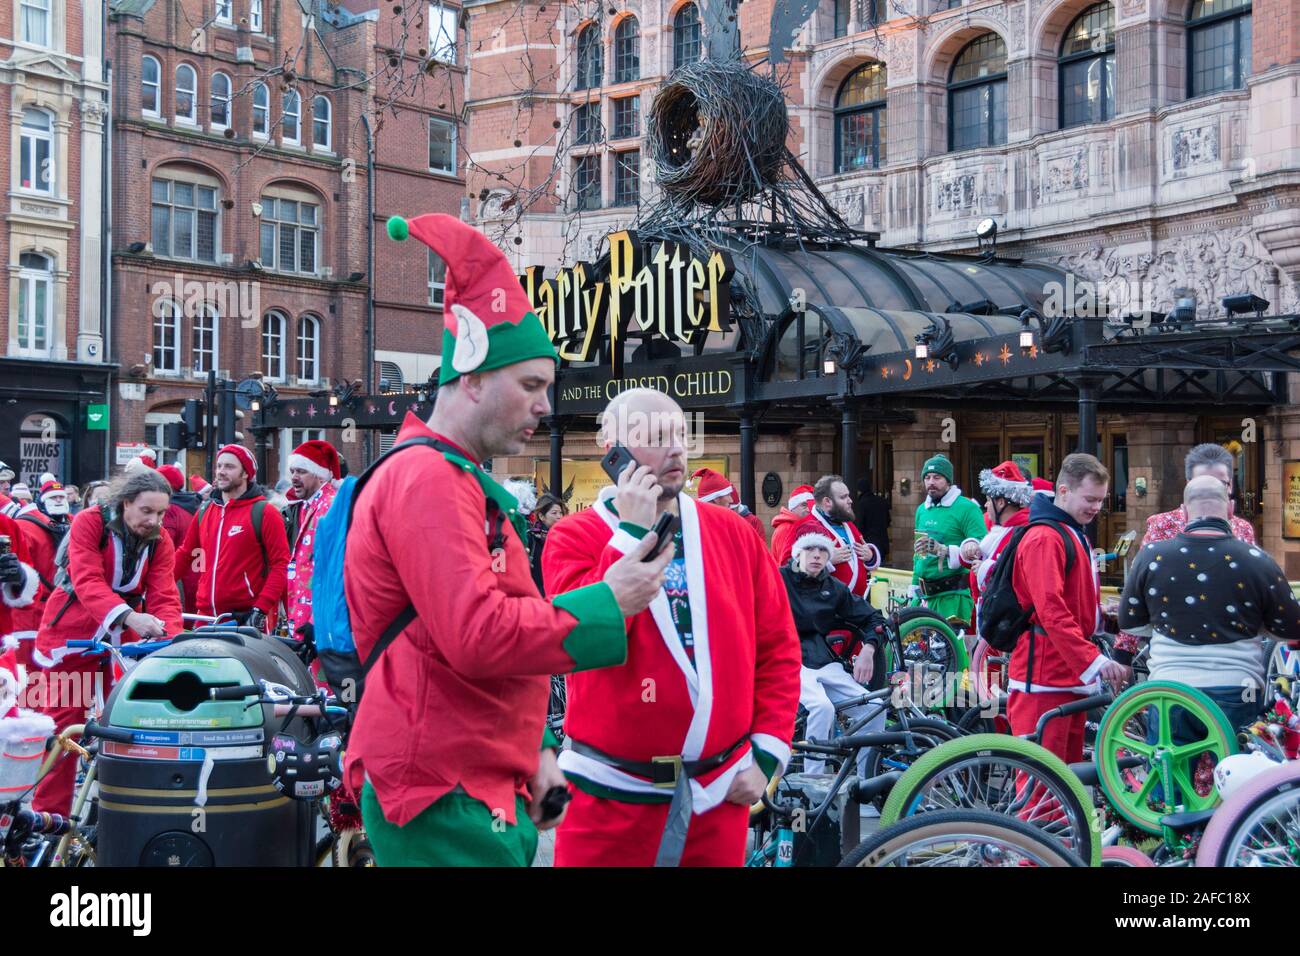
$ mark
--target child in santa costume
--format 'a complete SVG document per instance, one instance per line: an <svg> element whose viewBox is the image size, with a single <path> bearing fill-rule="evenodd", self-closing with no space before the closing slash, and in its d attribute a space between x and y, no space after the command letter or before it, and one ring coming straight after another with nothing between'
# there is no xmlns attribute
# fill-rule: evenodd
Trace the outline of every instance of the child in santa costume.
<svg viewBox="0 0 1300 956"><path fill-rule="evenodd" d="M359 659L382 650L368 675L347 752L346 774L352 791L361 793L362 816L379 865L529 865L536 851L538 826L555 825L541 810L546 791L563 786L545 724L551 674L621 663L627 655L623 616L614 586L601 581L549 601L540 597L532 579L517 503L480 465L489 456L517 454L549 408L546 386L558 357L507 259L482 233L444 214L389 219L389 236L400 241L412 235L435 251L447 265L442 361L435 409L427 423L409 413L397 437L397 447L414 438L435 444L401 449L376 468L354 500L344 564L344 587ZM663 562L645 568L645 593L661 571ZM391 628L412 610L415 617L405 627ZM379 643L386 630L394 637L385 647Z"/></svg>
<svg viewBox="0 0 1300 956"><path fill-rule="evenodd" d="M786 504L772 521L771 551L779 566L785 564L789 558L795 530L808 516L814 500L814 491L813 486L805 484L797 487L792 491Z"/></svg>
<svg viewBox="0 0 1300 956"><path fill-rule="evenodd" d="M297 492L299 483L306 481L304 492L311 491L301 502L290 547L290 558L287 574L288 582L287 601L288 615L293 635L302 640L306 629L310 630L312 615L312 587L314 543L318 521L327 513L335 498L339 476L339 456L337 450L327 441L312 439L301 444L289 455L288 466L292 476L296 468L305 474L292 477L295 482L291 490Z"/></svg>
<svg viewBox="0 0 1300 956"><path fill-rule="evenodd" d="M739 501L739 496L734 486L725 476L711 469L701 467L690 476L698 481L696 492L697 500L728 508L739 514L766 544L766 531L760 518Z"/></svg>
<svg viewBox="0 0 1300 956"><path fill-rule="evenodd" d="M764 543L732 509L703 503L680 490L658 493L657 512L675 510L681 521L664 588L646 610L629 619L627 664L569 676L565 729L570 743L558 761L577 792L556 838L556 866L741 865L743 858L749 806L734 794L779 773L788 760L799 691L799 648L783 583ZM547 593L559 593L598 582L610 566L637 547L650 528L621 518L618 501L635 469L628 467L617 485L602 489L594 506L560 520L550 532L542 563ZM623 441L642 467L684 475L685 454L658 447L638 447L613 432L604 437L606 448ZM682 413L662 392L628 390L617 398L630 413ZM606 413L606 426L627 416Z"/></svg>
<svg viewBox="0 0 1300 956"><path fill-rule="evenodd" d="M145 469L119 479L111 505L84 509L73 520L67 538L67 565L55 579L56 587L45 608L34 651L35 663L46 669L38 703L42 712L54 719L57 730L84 721L90 702L75 694L56 698L50 691L85 686L79 675L98 672L106 675L104 695L110 690L113 676L103 655L90 656L68 645L68 640L105 639L117 644L176 635L181 631L181 607L173 576L174 546L161 525L170 499L170 485L156 471ZM37 787L33 802L35 810L65 814L70 812L76 768L75 761L62 759Z"/></svg>

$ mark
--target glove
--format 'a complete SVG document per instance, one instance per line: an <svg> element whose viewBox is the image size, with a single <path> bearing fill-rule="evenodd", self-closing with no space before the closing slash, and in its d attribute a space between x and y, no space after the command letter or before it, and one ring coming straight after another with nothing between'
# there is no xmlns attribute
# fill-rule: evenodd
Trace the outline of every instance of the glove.
<svg viewBox="0 0 1300 956"><path fill-rule="evenodd" d="M265 613L260 609L255 608L249 612L246 621L246 626L250 626L262 632L266 632L267 617Z"/></svg>
<svg viewBox="0 0 1300 956"><path fill-rule="evenodd" d="M0 556L0 583L21 587L25 583L26 577L24 570L16 554L8 552Z"/></svg>

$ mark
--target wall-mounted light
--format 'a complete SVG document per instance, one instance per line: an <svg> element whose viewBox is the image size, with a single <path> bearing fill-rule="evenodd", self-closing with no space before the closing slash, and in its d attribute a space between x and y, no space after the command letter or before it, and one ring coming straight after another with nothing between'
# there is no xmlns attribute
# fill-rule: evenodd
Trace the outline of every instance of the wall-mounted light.
<svg viewBox="0 0 1300 956"><path fill-rule="evenodd" d="M339 398L337 394L331 394L329 397L329 405L332 407L337 407L339 404Z"/></svg>
<svg viewBox="0 0 1300 956"><path fill-rule="evenodd" d="M909 497L911 490L911 479L908 477L903 477L899 483L899 492L901 497Z"/></svg>
<svg viewBox="0 0 1300 956"><path fill-rule="evenodd" d="M823 373L828 376L836 374L837 367L836 362L833 358L824 358L823 365Z"/></svg>
<svg viewBox="0 0 1300 956"><path fill-rule="evenodd" d="M1137 497L1141 498L1146 496L1147 492L1147 481L1145 477L1137 477L1135 480L1135 492Z"/></svg>
<svg viewBox="0 0 1300 956"><path fill-rule="evenodd" d="M929 353L928 344L924 342L919 342L915 348L915 359L922 360L928 359Z"/></svg>
<svg viewBox="0 0 1300 956"><path fill-rule="evenodd" d="M259 412L261 409L261 401L255 398L251 402L250 408L254 412Z"/></svg>

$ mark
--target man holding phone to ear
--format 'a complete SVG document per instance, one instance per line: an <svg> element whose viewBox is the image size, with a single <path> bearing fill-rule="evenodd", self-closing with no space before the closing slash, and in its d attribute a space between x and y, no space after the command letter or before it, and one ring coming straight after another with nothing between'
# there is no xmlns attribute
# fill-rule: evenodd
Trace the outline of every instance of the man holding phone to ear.
<svg viewBox="0 0 1300 956"><path fill-rule="evenodd" d="M571 748L562 753L558 764L577 791L557 835L555 865L742 865L750 807L788 760L799 694L800 648L782 578L762 540L730 509L701 505L682 491L688 477L685 416L671 397L651 389L631 389L614 398L601 417L601 441L618 482L601 490L593 507L560 520L550 531L542 563L547 594L557 595L599 581L608 566L633 549L663 515L675 515L674 556L666 568L664 587L647 608L627 620L628 646L626 664L569 676L569 706L565 725Z"/></svg>

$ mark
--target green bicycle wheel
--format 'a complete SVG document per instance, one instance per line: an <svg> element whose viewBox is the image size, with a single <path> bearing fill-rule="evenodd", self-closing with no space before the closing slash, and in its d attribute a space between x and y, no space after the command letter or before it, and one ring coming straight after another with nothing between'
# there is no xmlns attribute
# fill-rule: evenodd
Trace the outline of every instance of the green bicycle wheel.
<svg viewBox="0 0 1300 956"><path fill-rule="evenodd" d="M887 667L890 672L900 671L910 664L938 665L943 670L925 674L922 687L913 689L913 698L923 710L941 711L974 699L975 686L971 679L969 653L964 640L955 633L947 622L923 609L912 609L901 614L898 629L899 642L902 646L903 661L895 660L892 643L887 649Z"/></svg>
<svg viewBox="0 0 1300 956"><path fill-rule="evenodd" d="M1064 762L1040 745L1015 737L998 734L976 734L947 741L921 755L894 785L881 812L881 829L900 819L937 810L962 809L987 809L1033 824L1081 858L1088 865L1100 865L1101 853L1100 827L1086 789Z"/></svg>
<svg viewBox="0 0 1300 956"><path fill-rule="evenodd" d="M1160 818L1178 808L1189 813L1211 808L1219 802L1217 791L1211 783L1207 792L1199 794L1188 766L1191 759L1209 753L1217 761L1237 751L1236 733L1218 706L1200 690L1172 681L1146 681L1121 694L1107 709L1098 728L1094 753L1101 790L1115 811L1131 824L1148 833L1161 835ZM1186 726L1190 717L1204 729L1203 737L1188 743L1174 744L1173 733L1175 719ZM1126 769L1119 766L1122 758L1134 756L1144 758L1147 766ZM1153 709L1158 723L1155 742L1148 743L1148 729ZM1177 801L1169 799L1176 790Z"/></svg>

